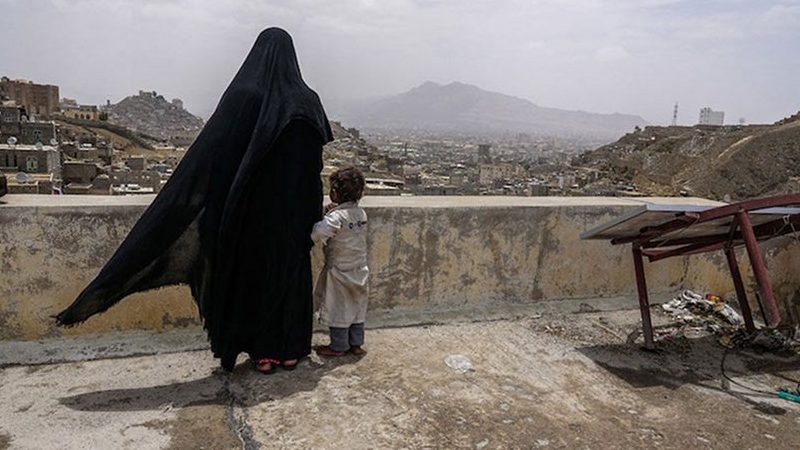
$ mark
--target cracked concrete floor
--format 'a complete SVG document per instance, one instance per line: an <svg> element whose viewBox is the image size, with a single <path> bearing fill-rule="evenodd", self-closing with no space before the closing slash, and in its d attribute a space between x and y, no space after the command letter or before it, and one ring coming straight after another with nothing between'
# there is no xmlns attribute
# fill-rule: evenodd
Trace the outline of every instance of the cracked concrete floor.
<svg viewBox="0 0 800 450"><path fill-rule="evenodd" d="M800 448L800 406L753 390L771 391L800 379L800 363L795 359L734 352L727 354L709 336L671 345L658 354L645 353L624 342L624 337L637 327L638 315L631 311L546 316L518 320L373 330L367 334L369 354L362 358L308 359L295 371L265 376L254 372L243 358L233 374L221 372L207 350L45 365L11 366L0 370L0 448L58 448L213 449L244 448L670 448ZM469 360L470 371L444 361L455 354L455 362ZM725 384L719 368L724 355L726 372L735 382ZM314 335L317 342L325 341L324 335Z"/></svg>

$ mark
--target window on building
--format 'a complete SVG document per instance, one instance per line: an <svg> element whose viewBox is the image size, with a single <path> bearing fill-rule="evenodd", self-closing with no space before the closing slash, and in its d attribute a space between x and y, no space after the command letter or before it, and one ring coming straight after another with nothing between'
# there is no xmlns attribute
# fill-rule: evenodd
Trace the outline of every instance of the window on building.
<svg viewBox="0 0 800 450"><path fill-rule="evenodd" d="M38 169L38 161L37 157L33 156L28 156L26 160L26 170L29 172L36 172Z"/></svg>

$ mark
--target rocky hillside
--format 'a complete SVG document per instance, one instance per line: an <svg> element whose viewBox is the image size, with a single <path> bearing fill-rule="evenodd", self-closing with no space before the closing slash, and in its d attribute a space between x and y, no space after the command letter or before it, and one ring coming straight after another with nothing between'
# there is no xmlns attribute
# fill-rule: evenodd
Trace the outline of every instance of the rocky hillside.
<svg viewBox="0 0 800 450"><path fill-rule="evenodd" d="M405 129L448 132L485 133L519 132L550 135L616 138L638 126L644 126L642 117L622 114L598 114L579 111L571 111L539 106L527 100L499 93L487 91L475 86L456 82L445 85L427 82L404 93L380 100L347 106L335 113L345 121L361 128L386 129Z"/></svg>
<svg viewBox="0 0 800 450"><path fill-rule="evenodd" d="M178 137L185 137L189 135L196 135L202 128L204 123L202 119L193 115L182 107L182 103L178 100L170 102L155 92L141 91L136 95L129 96L107 109L109 115L108 119L111 123L127 127L137 132L166 141Z"/></svg>
<svg viewBox="0 0 800 450"><path fill-rule="evenodd" d="M572 164L607 170L633 183L639 191L654 195L677 195L682 191L688 194L722 200L728 198L735 200L799 190L800 186L800 113L771 125L668 127L647 127L640 131L627 134L617 141L579 156Z"/></svg>

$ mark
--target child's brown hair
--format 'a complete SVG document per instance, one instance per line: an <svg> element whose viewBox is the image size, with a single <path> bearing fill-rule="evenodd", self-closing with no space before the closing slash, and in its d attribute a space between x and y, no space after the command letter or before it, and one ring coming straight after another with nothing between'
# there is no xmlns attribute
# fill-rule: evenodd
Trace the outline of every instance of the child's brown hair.
<svg viewBox="0 0 800 450"><path fill-rule="evenodd" d="M349 202L356 202L362 198L365 185L365 179L361 171L357 168L353 166L347 166L333 172L329 177L330 185L331 189L337 191L338 199L340 203Z"/></svg>

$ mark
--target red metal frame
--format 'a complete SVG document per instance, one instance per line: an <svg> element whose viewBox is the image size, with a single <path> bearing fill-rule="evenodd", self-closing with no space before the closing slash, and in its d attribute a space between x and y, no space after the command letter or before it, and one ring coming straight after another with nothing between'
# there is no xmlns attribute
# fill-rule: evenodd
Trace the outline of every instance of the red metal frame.
<svg viewBox="0 0 800 450"><path fill-rule="evenodd" d="M756 226L752 225L750 217L751 212L769 208L795 206L800 205L800 193L750 200L698 212L679 213L676 217L656 226L643 227L637 235L611 240L614 245L631 243L644 338L646 348L654 349L654 341L643 261L644 255L652 262L671 257L723 250L727 260L747 330L752 332L755 328L735 253L736 246L745 246L758 287L760 305L766 324L770 327L776 327L781 321L779 309L775 300L758 241L772 238L794 231L794 225L800 226L800 214L791 214ZM731 216L731 227L728 233L687 238L663 239L664 235L701 223L718 219Z"/></svg>

